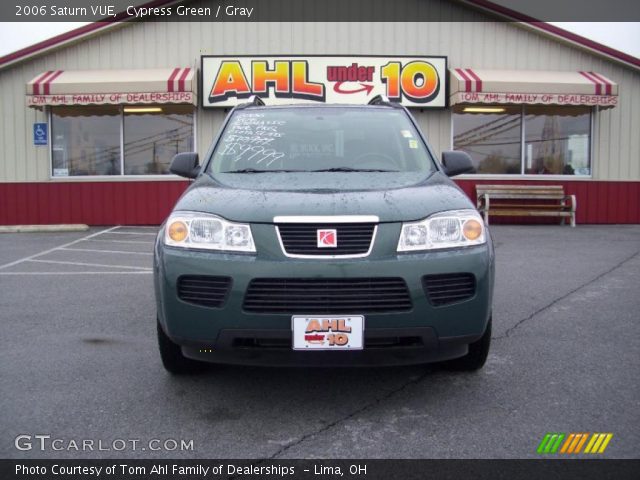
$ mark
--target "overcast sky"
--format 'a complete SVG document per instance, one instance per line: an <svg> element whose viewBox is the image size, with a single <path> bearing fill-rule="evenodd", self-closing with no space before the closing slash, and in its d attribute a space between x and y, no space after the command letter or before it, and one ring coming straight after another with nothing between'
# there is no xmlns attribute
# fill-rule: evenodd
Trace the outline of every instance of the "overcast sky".
<svg viewBox="0 0 640 480"><path fill-rule="evenodd" d="M552 22L553 24L611 47L640 58L640 23L636 22L619 23L605 22L596 23L588 22L576 22L572 23L560 22ZM0 56L7 54L72 29L80 26L85 23L48 22L50 23L0 23Z"/></svg>

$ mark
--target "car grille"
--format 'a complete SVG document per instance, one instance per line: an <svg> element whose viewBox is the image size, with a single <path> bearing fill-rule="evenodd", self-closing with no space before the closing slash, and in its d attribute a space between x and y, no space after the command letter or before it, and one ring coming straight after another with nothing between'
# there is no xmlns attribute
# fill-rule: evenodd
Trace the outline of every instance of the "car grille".
<svg viewBox="0 0 640 480"><path fill-rule="evenodd" d="M231 278L219 276L187 275L178 278L177 287L178 297L185 302L202 306L215 308L219 308L223 306L227 298L231 285Z"/></svg>
<svg viewBox="0 0 640 480"><path fill-rule="evenodd" d="M463 301L472 297L475 295L476 286L475 275L468 273L457 273L453 274L447 274L427 275L422 278L423 287L431 304L435 306L440 306Z"/></svg>
<svg viewBox="0 0 640 480"><path fill-rule="evenodd" d="M376 227L375 223L289 223L276 225L286 255L323 256L366 256L370 249ZM329 229L336 230L337 247L317 248L317 233L318 229Z"/></svg>
<svg viewBox="0 0 640 480"><path fill-rule="evenodd" d="M405 280L398 278L316 278L311 279L297 278L261 278L251 280L246 293L243 307L245 311L258 313L315 314L357 314L407 311L413 307Z"/></svg>

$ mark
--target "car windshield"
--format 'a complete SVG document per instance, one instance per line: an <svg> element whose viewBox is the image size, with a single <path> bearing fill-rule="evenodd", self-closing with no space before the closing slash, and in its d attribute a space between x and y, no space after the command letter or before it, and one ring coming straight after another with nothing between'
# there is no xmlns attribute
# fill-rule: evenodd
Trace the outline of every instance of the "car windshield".
<svg viewBox="0 0 640 480"><path fill-rule="evenodd" d="M250 109L235 111L217 145L209 166L210 173L239 173L316 172L420 172L427 175L436 169L429 152L408 116L403 110L371 107L328 107L287 107L269 108L258 111Z"/></svg>

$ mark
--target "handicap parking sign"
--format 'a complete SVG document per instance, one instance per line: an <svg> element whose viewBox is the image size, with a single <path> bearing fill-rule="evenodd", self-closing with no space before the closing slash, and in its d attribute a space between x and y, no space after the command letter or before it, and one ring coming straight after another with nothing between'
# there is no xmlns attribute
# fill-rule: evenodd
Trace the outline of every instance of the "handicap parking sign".
<svg viewBox="0 0 640 480"><path fill-rule="evenodd" d="M33 139L34 145L48 145L48 134L47 123L33 123Z"/></svg>

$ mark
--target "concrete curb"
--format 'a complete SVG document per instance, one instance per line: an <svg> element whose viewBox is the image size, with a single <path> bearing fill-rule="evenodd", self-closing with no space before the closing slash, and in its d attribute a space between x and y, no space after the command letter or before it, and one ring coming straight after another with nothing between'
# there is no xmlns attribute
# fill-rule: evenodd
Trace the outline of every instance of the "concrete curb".
<svg viewBox="0 0 640 480"><path fill-rule="evenodd" d="M88 230L89 226L85 224L52 224L48 225L18 225L0 226L0 233L21 233L44 232L79 232Z"/></svg>

